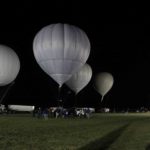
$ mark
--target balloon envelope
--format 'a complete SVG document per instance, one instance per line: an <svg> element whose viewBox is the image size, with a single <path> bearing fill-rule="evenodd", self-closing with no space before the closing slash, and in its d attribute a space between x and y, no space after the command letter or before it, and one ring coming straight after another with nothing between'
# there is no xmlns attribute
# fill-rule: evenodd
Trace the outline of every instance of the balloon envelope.
<svg viewBox="0 0 150 150"><path fill-rule="evenodd" d="M100 73L96 76L95 81L95 85L96 89L102 96L102 97L112 88L114 81L113 77L110 73L104 72L102 73Z"/></svg>
<svg viewBox="0 0 150 150"><path fill-rule="evenodd" d="M2 45L0 45L0 86L3 86L8 84L12 82L17 76L19 72L20 68L20 62L18 57L16 53L10 48L6 46Z"/></svg>
<svg viewBox="0 0 150 150"><path fill-rule="evenodd" d="M74 73L83 66L88 58L90 51L90 43L88 38L84 31L83 31L77 27L70 25L57 23L59 24L52 24L45 27L40 30L35 37L33 43L33 50L35 58L37 62L43 70L57 82L60 86L68 80L72 75Z"/></svg>
<svg viewBox="0 0 150 150"><path fill-rule="evenodd" d="M66 83L66 85L76 93L76 94L80 91L88 84L91 79L92 75L92 71L91 67L87 64L85 64L79 71L72 75L72 76Z"/></svg>

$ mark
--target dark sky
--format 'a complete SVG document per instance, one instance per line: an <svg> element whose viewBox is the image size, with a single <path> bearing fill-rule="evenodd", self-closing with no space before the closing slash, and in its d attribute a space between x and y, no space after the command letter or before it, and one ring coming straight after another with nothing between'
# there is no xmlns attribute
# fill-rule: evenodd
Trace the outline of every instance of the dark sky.
<svg viewBox="0 0 150 150"><path fill-rule="evenodd" d="M0 24L0 43L11 47L19 56L21 64L21 70L14 84L5 98L3 103L10 104L21 104L44 105L57 105L58 93L58 85L47 75L43 72L36 62L33 55L32 43L35 35L42 27L54 23L68 23L77 26L86 32L91 42L91 52L87 63L92 67L93 73L92 81L77 95L76 99L79 106L89 106L96 107L100 102L100 96L93 87L94 76L98 73L103 71L110 72L114 77L114 85L110 92L106 95L102 104L103 106L120 107L137 107L150 105L150 46L149 42L150 38L149 31L150 19L149 10L145 8L121 5L114 7L106 5L90 3L80 3L74 2L70 3L58 2L54 3L43 3L37 4L30 2L22 2L19 4L12 3L1 5L0 16L1 21ZM61 92L61 96L66 106L71 106L74 102L74 93L64 85ZM0 87L0 94L3 95L8 86Z"/></svg>

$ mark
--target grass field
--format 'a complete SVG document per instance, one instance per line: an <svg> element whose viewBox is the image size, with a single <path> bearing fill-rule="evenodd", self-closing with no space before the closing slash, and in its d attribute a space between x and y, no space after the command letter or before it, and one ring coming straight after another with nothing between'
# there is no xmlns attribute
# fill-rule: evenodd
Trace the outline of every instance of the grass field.
<svg viewBox="0 0 150 150"><path fill-rule="evenodd" d="M150 150L150 113L146 113L140 114L94 114L90 119L82 118L74 118L64 119L60 118L56 119L54 118L50 118L47 120L34 118L28 115L27 116L21 115L0 115L0 150L77 150L75 149L84 150L145 150Z"/></svg>

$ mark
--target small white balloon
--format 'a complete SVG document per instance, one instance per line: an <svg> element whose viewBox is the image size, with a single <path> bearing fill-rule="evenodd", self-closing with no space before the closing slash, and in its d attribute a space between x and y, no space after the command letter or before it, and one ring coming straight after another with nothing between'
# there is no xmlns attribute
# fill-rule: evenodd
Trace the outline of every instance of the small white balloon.
<svg viewBox="0 0 150 150"><path fill-rule="evenodd" d="M109 73L105 72L101 72L103 73L100 73L96 76L95 81L95 86L96 90L100 93L102 97L101 102L103 99L103 98L112 87L114 82L113 76Z"/></svg>
<svg viewBox="0 0 150 150"><path fill-rule="evenodd" d="M15 80L15 79L17 76L19 72L20 68L20 62L18 57L16 53L10 48L6 46L2 45L0 45L0 86L3 86L8 84Z"/></svg>
<svg viewBox="0 0 150 150"><path fill-rule="evenodd" d="M91 67L87 64L85 64L82 68L71 77L66 83L67 86L71 89L77 94L79 92L90 82L92 75L92 71Z"/></svg>

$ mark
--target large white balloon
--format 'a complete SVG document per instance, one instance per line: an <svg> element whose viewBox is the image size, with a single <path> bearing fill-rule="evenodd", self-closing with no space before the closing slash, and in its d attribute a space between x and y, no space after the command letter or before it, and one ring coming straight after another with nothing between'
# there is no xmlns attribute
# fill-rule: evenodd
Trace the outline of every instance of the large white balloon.
<svg viewBox="0 0 150 150"><path fill-rule="evenodd" d="M112 87L114 82L113 76L109 73L105 72L101 72L103 73L100 73L96 76L95 81L95 86L96 90L101 94L102 97L101 100L102 102L103 98L106 94Z"/></svg>
<svg viewBox="0 0 150 150"><path fill-rule="evenodd" d="M20 68L20 62L18 57L16 53L10 48L6 46L2 45L0 45L0 86L3 86L8 84L15 80L15 79L17 76L19 72Z"/></svg>
<svg viewBox="0 0 150 150"><path fill-rule="evenodd" d="M64 83L79 69L83 66L88 58L90 51L90 43L88 38L84 31L83 31L77 27L70 25L57 23L59 24L52 24L45 27L40 30L35 37L33 43L33 50L35 58L37 62L44 71L56 81L59 85L61 87L63 83Z"/></svg>
<svg viewBox="0 0 150 150"><path fill-rule="evenodd" d="M91 67L87 64L85 64L82 68L71 77L66 83L66 85L76 93L76 94L80 91L88 84L91 79L92 75L92 71Z"/></svg>

